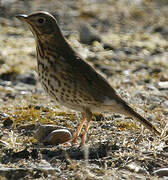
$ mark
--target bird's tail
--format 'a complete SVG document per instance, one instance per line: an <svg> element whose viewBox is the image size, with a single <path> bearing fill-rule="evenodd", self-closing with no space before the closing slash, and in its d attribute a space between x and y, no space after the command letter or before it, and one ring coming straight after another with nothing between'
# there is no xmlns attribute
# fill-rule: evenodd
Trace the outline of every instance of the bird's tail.
<svg viewBox="0 0 168 180"><path fill-rule="evenodd" d="M121 112L125 115L130 116L134 118L142 124L148 129L153 132L153 133L157 135L161 135L161 133L154 127L156 126L154 126L147 120L138 113L132 108L124 101L122 102L120 102L122 106L123 111Z"/></svg>

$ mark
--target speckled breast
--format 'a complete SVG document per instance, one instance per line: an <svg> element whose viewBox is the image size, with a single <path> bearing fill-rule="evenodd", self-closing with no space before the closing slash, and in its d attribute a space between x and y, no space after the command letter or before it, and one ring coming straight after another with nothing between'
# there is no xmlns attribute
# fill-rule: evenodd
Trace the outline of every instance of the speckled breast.
<svg viewBox="0 0 168 180"><path fill-rule="evenodd" d="M59 61L54 60L50 59L38 59L38 69L39 79L45 91L61 105L65 106L71 109L82 111L83 107L89 106L94 104L94 100L90 97L89 97L87 92L85 92L85 87L80 84L76 80L73 74L72 70L66 63L63 59L59 57Z"/></svg>

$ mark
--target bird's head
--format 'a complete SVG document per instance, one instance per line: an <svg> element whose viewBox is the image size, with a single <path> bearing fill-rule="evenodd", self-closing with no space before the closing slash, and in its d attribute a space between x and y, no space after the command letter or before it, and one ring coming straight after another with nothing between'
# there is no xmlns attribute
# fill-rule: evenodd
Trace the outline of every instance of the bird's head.
<svg viewBox="0 0 168 180"><path fill-rule="evenodd" d="M21 14L17 15L16 17L22 21L29 25L30 30L31 30L35 37L35 38L39 39L40 37L41 41L43 39L49 38L53 38L55 36L60 36L61 32L58 26L56 19L52 15L47 12L43 11L38 11L40 12L36 12L29 15Z"/></svg>

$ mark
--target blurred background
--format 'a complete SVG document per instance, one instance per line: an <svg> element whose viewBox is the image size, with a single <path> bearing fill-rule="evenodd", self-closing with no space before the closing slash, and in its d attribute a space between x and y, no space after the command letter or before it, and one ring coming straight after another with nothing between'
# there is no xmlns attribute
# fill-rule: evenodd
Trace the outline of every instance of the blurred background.
<svg viewBox="0 0 168 180"><path fill-rule="evenodd" d="M58 1L51 0L47 1L43 0L35 0L37 1L29 0L30 1L22 0L0 0L0 14L2 18L1 20L2 26L5 20L11 21L11 25L15 25L18 24L15 19L14 16L19 13L28 13L38 10L43 10L48 11L57 17L58 21L64 24L65 29L71 29L80 22L83 21L90 23L90 25L96 28L101 32L106 32L112 29L118 32L133 32L139 30L144 29L149 32L150 31L154 32L159 31L159 26L161 32L167 25L167 6L168 2L165 0L156 1L158 0L76 0L78 1L72 0L71 1L65 0L56 0Z"/></svg>

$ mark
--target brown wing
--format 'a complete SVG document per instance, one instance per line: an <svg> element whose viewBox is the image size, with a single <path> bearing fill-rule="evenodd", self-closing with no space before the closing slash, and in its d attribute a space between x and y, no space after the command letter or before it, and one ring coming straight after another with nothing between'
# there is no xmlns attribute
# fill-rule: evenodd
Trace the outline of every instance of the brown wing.
<svg viewBox="0 0 168 180"><path fill-rule="evenodd" d="M106 79L105 79L98 73L87 63L78 56L76 56L70 63L73 70L73 74L75 75L75 81L78 81L85 89L87 91L98 101L103 102L104 98L107 97L114 98L114 96L117 96L116 92L111 86Z"/></svg>
<svg viewBox="0 0 168 180"><path fill-rule="evenodd" d="M60 47L64 49L64 51L59 51L64 53L62 55L66 60L67 65L68 63L67 70L68 71L73 71L73 73L71 73L71 76L74 76L73 79L79 82L75 84L80 84L85 88L85 92L88 92L93 98L102 103L104 101L105 97L109 97L109 98L117 100L117 101L125 104L126 102L118 96L116 92L111 86L105 78L95 71L96 70L92 67L80 57L76 51L72 48L71 47L65 40L66 43L63 45L66 47Z"/></svg>

